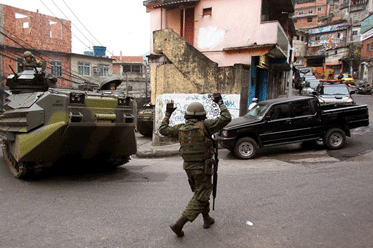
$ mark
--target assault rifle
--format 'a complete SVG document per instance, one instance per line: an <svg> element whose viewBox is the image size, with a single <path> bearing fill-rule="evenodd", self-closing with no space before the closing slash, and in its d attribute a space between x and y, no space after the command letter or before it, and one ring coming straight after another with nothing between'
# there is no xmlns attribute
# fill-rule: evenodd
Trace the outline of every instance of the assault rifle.
<svg viewBox="0 0 373 248"><path fill-rule="evenodd" d="M213 189L212 193L213 199L213 205L212 209L214 210L216 194L217 194L217 189L218 173L218 161L219 163L218 154L218 141L217 136L214 136L213 134L212 139L214 151L213 176Z"/></svg>
<svg viewBox="0 0 373 248"><path fill-rule="evenodd" d="M214 158L213 167L213 188L212 192L213 200L213 205L212 209L214 210L215 204L215 199L217 194L217 190L218 172L218 161L219 163L218 154L218 136L213 134L213 135L210 134L208 129L206 128L205 128L208 133L209 137L212 141L213 145ZM209 100L210 98L213 102L214 98L213 94L209 94L208 96Z"/></svg>

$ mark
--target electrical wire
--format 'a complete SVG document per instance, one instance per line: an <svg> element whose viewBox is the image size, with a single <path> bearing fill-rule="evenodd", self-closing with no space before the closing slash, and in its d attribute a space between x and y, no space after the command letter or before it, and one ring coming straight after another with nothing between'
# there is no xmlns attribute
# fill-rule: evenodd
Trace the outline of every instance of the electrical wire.
<svg viewBox="0 0 373 248"><path fill-rule="evenodd" d="M77 80L87 81L86 79L81 77L81 76L74 74L74 72L70 70L71 71L69 71L65 69L61 69L61 71L68 75L72 78L79 79ZM19 43L4 33L0 31L0 33L17 44L26 49L29 49ZM40 58L47 63L47 64L52 65L50 62L45 60L44 58L37 55L35 56ZM5 50L16 55L17 56L19 56L20 55L16 52L11 51L10 49L7 49ZM57 77L60 78L65 79L65 80L78 83L72 80L61 77ZM100 84L99 80L91 79L89 80L94 81L95 81ZM49 67L47 66L45 67L52 70L52 67ZM32 50L37 50L32 47L30 46ZM3 26L2 28L5 30L6 30ZM46 57L50 58L49 55ZM25 43L27 44L26 41Z"/></svg>
<svg viewBox="0 0 373 248"><path fill-rule="evenodd" d="M99 45L103 46L92 34L80 20L75 14L72 10L64 0L62 0L66 6L74 16L84 28L98 43Z"/></svg>
<svg viewBox="0 0 373 248"><path fill-rule="evenodd" d="M91 48L87 45L72 32L70 28L65 25L60 19L61 18L56 17L56 15L49 9L47 5L46 6L42 0L39 1L51 12L51 13L60 23L70 31L73 36L74 34L74 38L75 36L86 48L90 49Z"/></svg>
<svg viewBox="0 0 373 248"><path fill-rule="evenodd" d="M0 31L0 33L4 35L6 37L11 40L25 49L29 49L31 48L33 50L38 50L29 45L21 39L17 37L20 41L21 40L29 46L30 46L30 48L26 48L26 47L22 45L18 42L10 37L4 33ZM64 69L61 70L66 73L72 77L73 78L79 79L84 81L87 80L77 75L74 75L72 70L69 71ZM49 64L52 65L50 62L45 60L43 57L36 55L36 57L38 57L44 61L45 61ZM8 51L18 56L19 56L19 54L11 51L8 48L7 51ZM5 30L6 30L3 26L2 28ZM53 68L49 67L47 68L51 69ZM46 57L50 58L49 55ZM98 82L98 80L93 80L96 81Z"/></svg>
<svg viewBox="0 0 373 248"><path fill-rule="evenodd" d="M15 59L7 55L2 52L1 51L0 55L10 59L16 62L18 62L17 59ZM72 79L68 79L63 77L56 77L62 79L63 79L67 81L71 81L71 82L79 84L80 82L81 84L81 82L70 80Z"/></svg>
<svg viewBox="0 0 373 248"><path fill-rule="evenodd" d="M75 25L70 19L71 24L81 33L79 34L82 34L84 38L86 38L93 46L94 44L94 43L84 35L85 34L81 31L80 30L76 25L75 27ZM51 0L53 3L57 8L65 17L68 21L69 19L66 15L59 7L55 2L54 0Z"/></svg>

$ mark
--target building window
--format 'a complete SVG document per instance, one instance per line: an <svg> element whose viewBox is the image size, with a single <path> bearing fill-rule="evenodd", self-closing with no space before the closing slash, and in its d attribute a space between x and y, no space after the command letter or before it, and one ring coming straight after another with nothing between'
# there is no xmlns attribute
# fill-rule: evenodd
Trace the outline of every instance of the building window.
<svg viewBox="0 0 373 248"><path fill-rule="evenodd" d="M307 22L312 22L313 20L312 16L311 18L310 16L308 19L307 17Z"/></svg>
<svg viewBox="0 0 373 248"><path fill-rule="evenodd" d="M370 49L370 44L367 44L367 51L371 50Z"/></svg>
<svg viewBox="0 0 373 248"><path fill-rule="evenodd" d="M107 77L109 73L109 66L107 65L99 65L99 76L103 77Z"/></svg>
<svg viewBox="0 0 373 248"><path fill-rule="evenodd" d="M133 65L132 67L132 71L138 73L142 72L141 71L141 65Z"/></svg>
<svg viewBox="0 0 373 248"><path fill-rule="evenodd" d="M51 68L51 74L52 74L57 77L61 77L62 75L62 62L60 61L52 61L50 62Z"/></svg>
<svg viewBox="0 0 373 248"><path fill-rule="evenodd" d="M358 31L356 30L354 30L353 33L354 36L358 35Z"/></svg>
<svg viewBox="0 0 373 248"><path fill-rule="evenodd" d="M204 8L203 11L203 16L207 16L207 15L211 16L212 14L212 8L211 7L209 8Z"/></svg>
<svg viewBox="0 0 373 248"><path fill-rule="evenodd" d="M318 7L317 10L318 11L320 12L322 9L321 7Z"/></svg>
<svg viewBox="0 0 373 248"><path fill-rule="evenodd" d="M86 76L90 76L90 63L80 62L78 62L78 73L81 75Z"/></svg>
<svg viewBox="0 0 373 248"><path fill-rule="evenodd" d="M299 11L298 14L301 15L306 14L302 11Z"/></svg>
<svg viewBox="0 0 373 248"><path fill-rule="evenodd" d="M123 72L131 72L131 65L123 65Z"/></svg>
<svg viewBox="0 0 373 248"><path fill-rule="evenodd" d="M123 65L123 72L127 72L142 73L142 64L127 64Z"/></svg>
<svg viewBox="0 0 373 248"><path fill-rule="evenodd" d="M310 8L308 11L308 14L312 14L313 12L312 8L311 10Z"/></svg>

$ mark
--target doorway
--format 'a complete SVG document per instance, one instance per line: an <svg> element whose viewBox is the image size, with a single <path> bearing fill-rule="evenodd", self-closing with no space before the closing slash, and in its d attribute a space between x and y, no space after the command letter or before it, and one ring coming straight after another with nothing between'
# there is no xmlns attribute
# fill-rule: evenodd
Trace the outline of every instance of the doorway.
<svg viewBox="0 0 373 248"><path fill-rule="evenodd" d="M189 44L193 45L194 43L194 8L188 8L186 9L182 9L181 12L181 37L183 37Z"/></svg>

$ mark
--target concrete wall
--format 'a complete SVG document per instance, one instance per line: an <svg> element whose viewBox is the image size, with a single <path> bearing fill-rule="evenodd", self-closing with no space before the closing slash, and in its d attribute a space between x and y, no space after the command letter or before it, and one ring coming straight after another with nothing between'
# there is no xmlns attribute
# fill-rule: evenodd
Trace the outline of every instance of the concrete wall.
<svg viewBox="0 0 373 248"><path fill-rule="evenodd" d="M187 93L209 93L215 90L225 93L239 93L241 89L241 82L235 82L235 71L234 67L218 67L217 63L213 62L192 46L170 29L167 29L154 32L154 51L165 55L172 64L164 64L151 67L152 79L152 85L154 85L152 89L152 100L153 104L158 95L166 93L180 92Z"/></svg>

